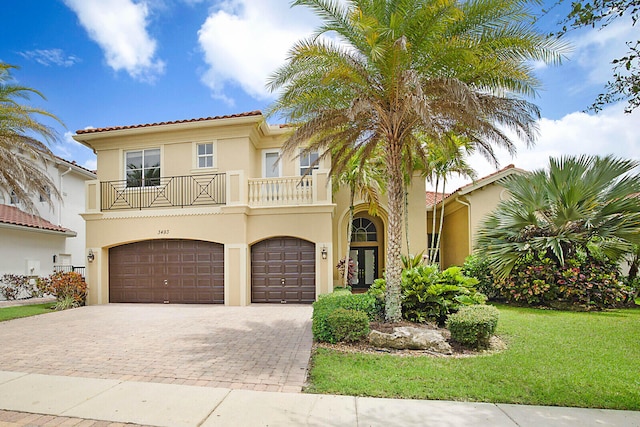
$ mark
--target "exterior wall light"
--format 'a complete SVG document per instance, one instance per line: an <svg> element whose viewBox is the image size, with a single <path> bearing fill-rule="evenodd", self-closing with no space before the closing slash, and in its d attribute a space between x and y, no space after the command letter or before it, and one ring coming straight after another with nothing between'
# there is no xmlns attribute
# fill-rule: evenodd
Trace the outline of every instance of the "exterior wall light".
<svg viewBox="0 0 640 427"><path fill-rule="evenodd" d="M92 250L90 249L88 254L87 257L88 262L93 262L95 258L95 256Z"/></svg>
<svg viewBox="0 0 640 427"><path fill-rule="evenodd" d="M325 245L322 249L321 254L323 260L326 260L327 258L327 249Z"/></svg>

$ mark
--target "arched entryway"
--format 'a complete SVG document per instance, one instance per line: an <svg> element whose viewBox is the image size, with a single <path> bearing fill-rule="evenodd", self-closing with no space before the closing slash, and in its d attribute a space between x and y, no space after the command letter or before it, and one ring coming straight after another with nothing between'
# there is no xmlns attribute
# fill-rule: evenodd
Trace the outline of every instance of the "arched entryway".
<svg viewBox="0 0 640 427"><path fill-rule="evenodd" d="M384 246L383 242L384 234L382 221L365 213L357 213L354 218L351 229L351 240L350 257L354 260L356 267L356 276L351 280L351 285L354 290L365 289L369 288L375 279L381 277L383 269L383 265L381 261L384 259L383 250Z"/></svg>

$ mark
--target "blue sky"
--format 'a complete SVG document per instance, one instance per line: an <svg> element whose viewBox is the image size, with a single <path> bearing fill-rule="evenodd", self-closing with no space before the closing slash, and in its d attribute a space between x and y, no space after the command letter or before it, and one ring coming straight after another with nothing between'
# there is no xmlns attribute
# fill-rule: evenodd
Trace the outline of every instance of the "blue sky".
<svg viewBox="0 0 640 427"><path fill-rule="evenodd" d="M287 0L3 0L3 24L0 28L0 60L21 67L13 73L19 83L38 89L46 95L47 101L32 98L32 104L42 107L61 118L66 127L50 122L60 133L59 141L51 147L56 154L90 168L95 168L95 157L91 151L73 141L70 136L78 129L156 122L265 110L274 97L263 88L266 78L283 60L289 47L297 40L310 34L318 23L308 11L299 7L291 9ZM602 89L610 75L610 60L624 53L624 42L633 38L637 30L627 21L619 21L602 30L582 30L571 33L567 39L574 48L562 65L554 67L539 65L537 75L544 85L536 101L542 112L539 142L530 150L520 143L517 158L499 152L501 167L511 163L526 169L543 168L549 156L567 154L609 154L640 159L640 112L624 115L624 105L611 105L598 115L582 112ZM554 10L539 23L542 32L553 31L563 10ZM481 158L473 157L471 161L481 176L496 170ZM450 190L466 180L452 179Z"/></svg>

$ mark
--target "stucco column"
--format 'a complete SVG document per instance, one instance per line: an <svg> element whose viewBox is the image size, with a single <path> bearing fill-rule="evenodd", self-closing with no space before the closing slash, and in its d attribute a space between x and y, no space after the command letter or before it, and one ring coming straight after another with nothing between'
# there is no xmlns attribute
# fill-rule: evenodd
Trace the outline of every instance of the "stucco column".
<svg viewBox="0 0 640 427"><path fill-rule="evenodd" d="M245 306L251 304L251 294L248 271L250 267L248 260L248 244L226 244L224 250L224 301L225 305L236 306Z"/></svg>

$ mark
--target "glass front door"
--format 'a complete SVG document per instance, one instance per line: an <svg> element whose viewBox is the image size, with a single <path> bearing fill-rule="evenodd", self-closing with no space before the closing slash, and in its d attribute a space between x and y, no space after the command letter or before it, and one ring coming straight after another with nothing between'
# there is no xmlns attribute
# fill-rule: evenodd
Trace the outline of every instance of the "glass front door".
<svg viewBox="0 0 640 427"><path fill-rule="evenodd" d="M350 257L354 260L356 273L355 277L351 280L351 286L354 288L368 288L378 276L378 268L377 264L378 251L378 247L356 247L350 249Z"/></svg>

